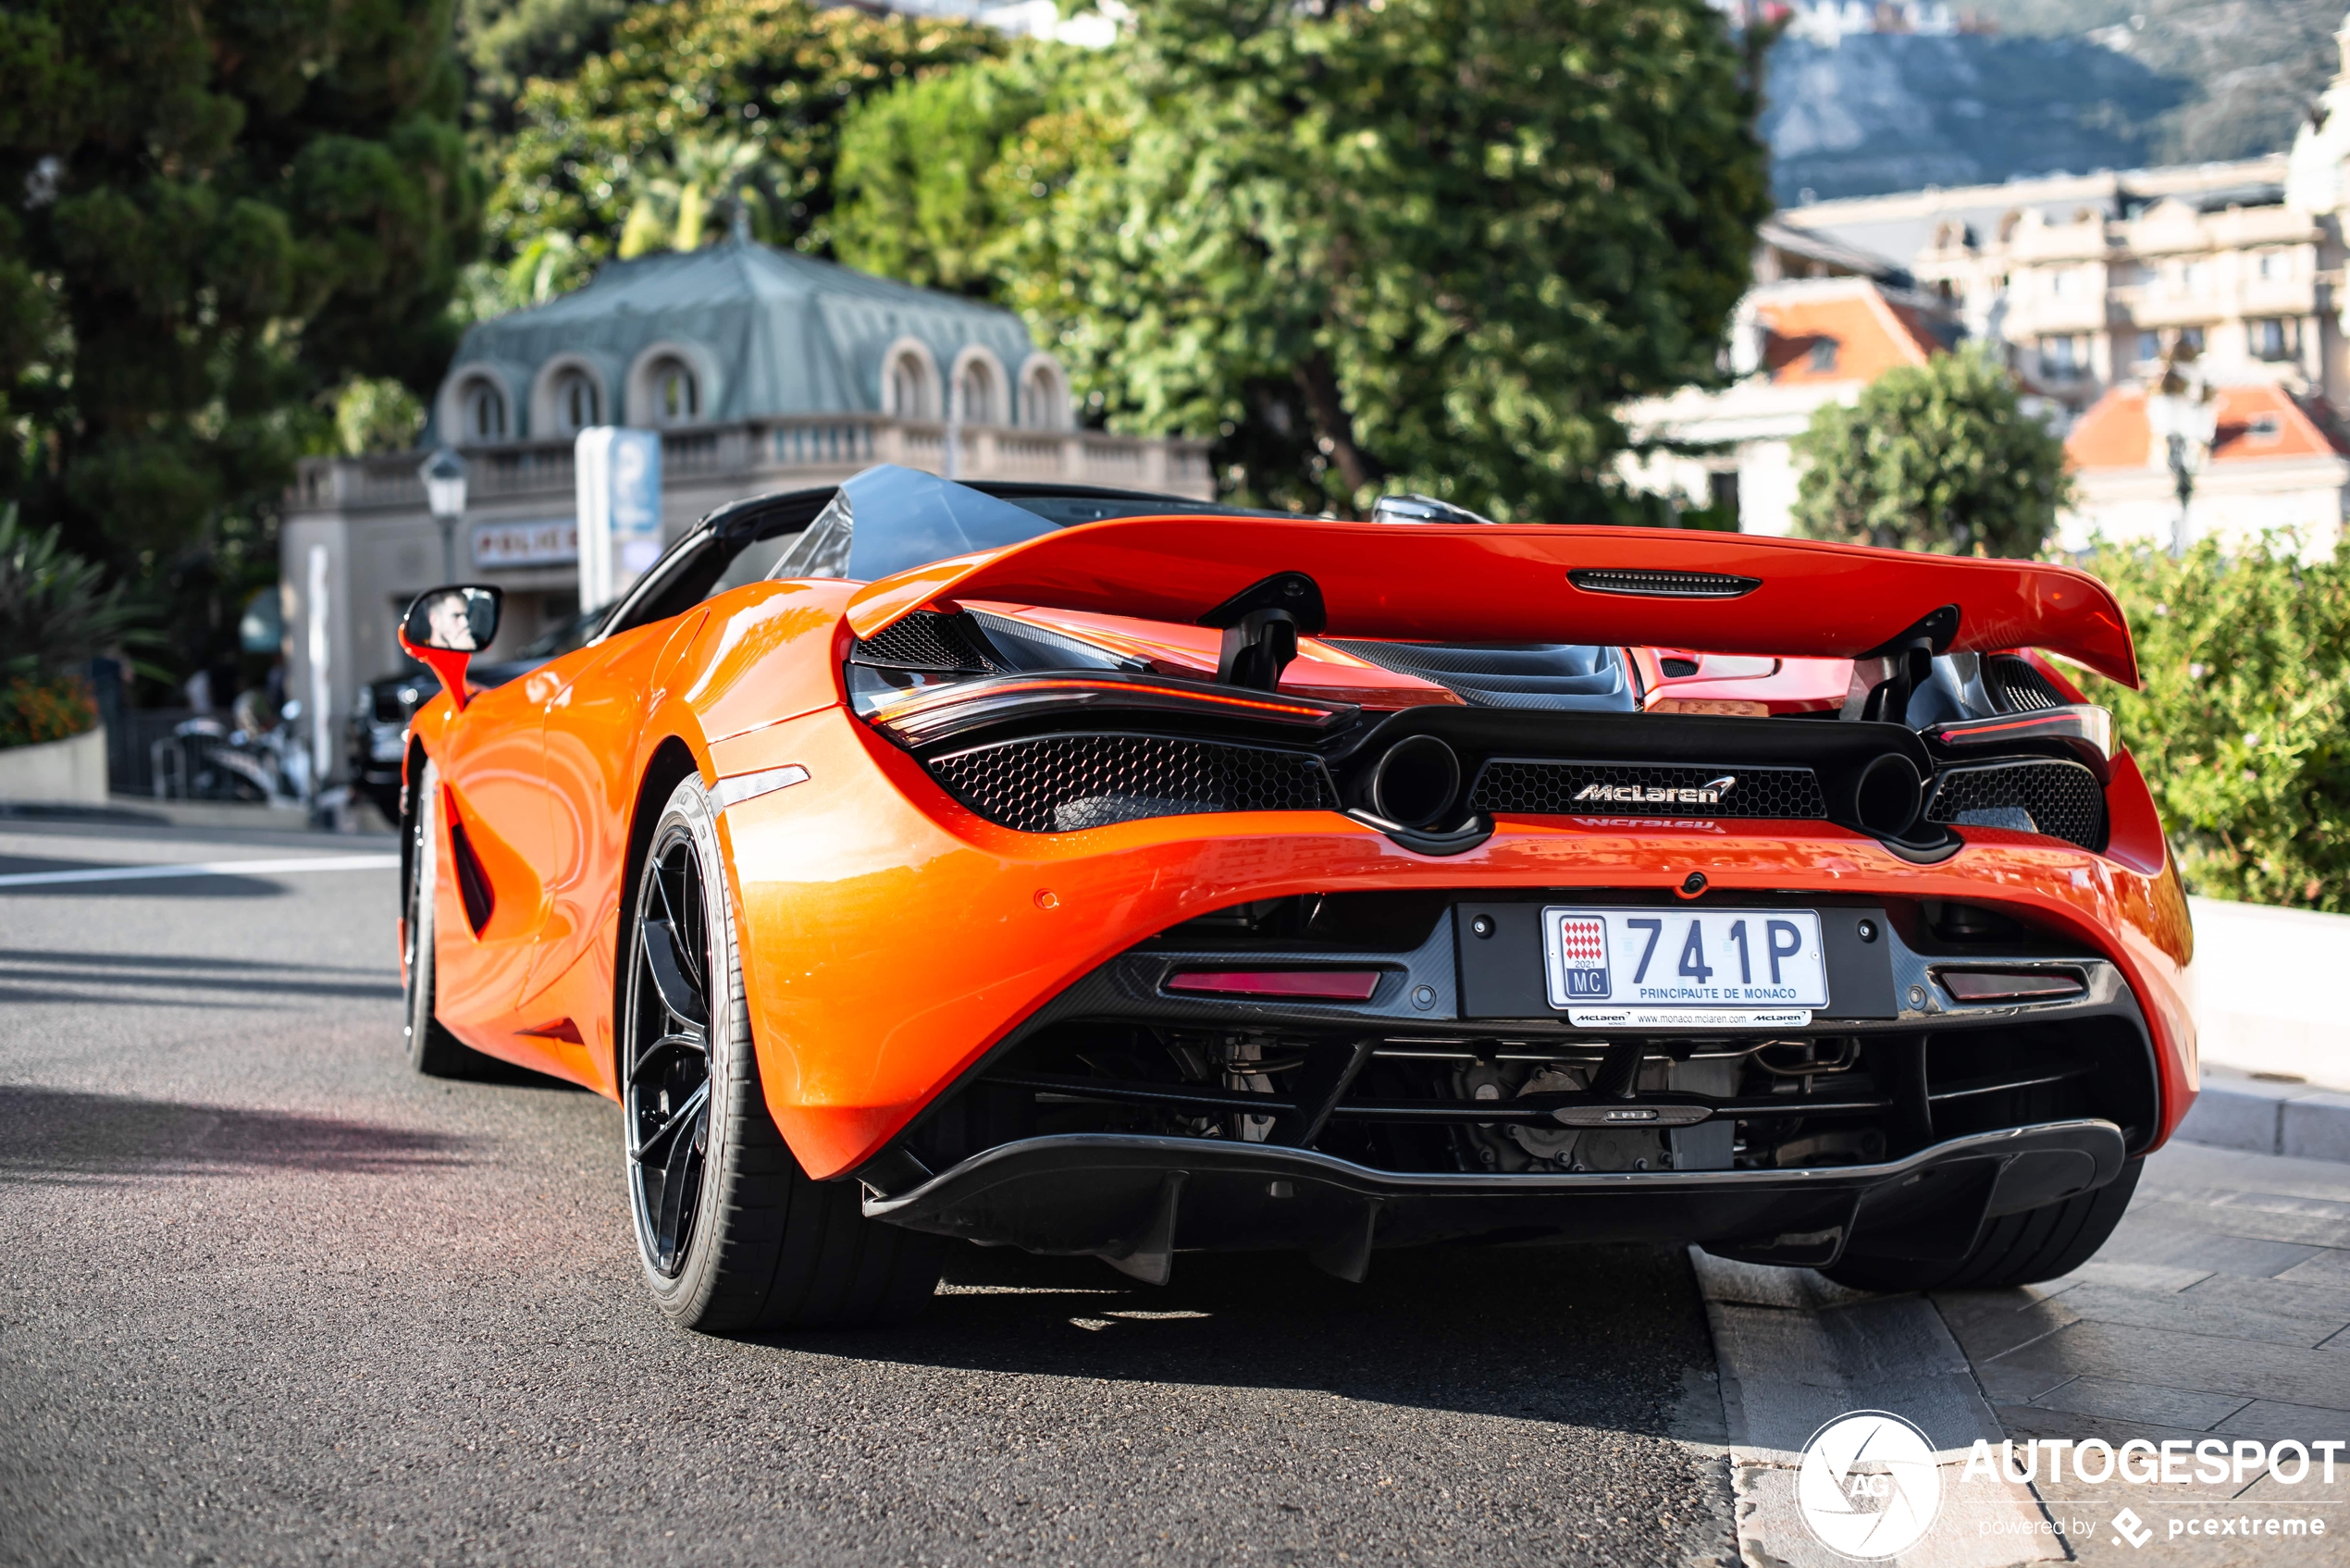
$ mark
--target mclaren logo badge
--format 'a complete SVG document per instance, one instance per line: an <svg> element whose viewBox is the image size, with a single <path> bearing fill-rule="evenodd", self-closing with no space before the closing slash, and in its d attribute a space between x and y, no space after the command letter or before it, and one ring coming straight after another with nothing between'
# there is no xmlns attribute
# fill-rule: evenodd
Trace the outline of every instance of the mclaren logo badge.
<svg viewBox="0 0 2350 1568"><path fill-rule="evenodd" d="M1601 802L1644 805L1716 805L1737 782L1736 776L1726 775L1706 782L1702 786L1681 788L1595 783L1587 785L1573 797L1578 802Z"/></svg>

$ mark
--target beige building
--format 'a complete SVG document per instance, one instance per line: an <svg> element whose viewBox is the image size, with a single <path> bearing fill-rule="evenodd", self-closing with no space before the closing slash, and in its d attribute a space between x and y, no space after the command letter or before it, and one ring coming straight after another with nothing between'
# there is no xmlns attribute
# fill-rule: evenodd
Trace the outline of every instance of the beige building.
<svg viewBox="0 0 2350 1568"><path fill-rule="evenodd" d="M467 468L465 510L446 538L427 508L421 451L364 459L306 459L288 497L279 535L291 690L305 701L317 750L341 767L338 736L360 685L397 669L396 616L415 593L452 577L502 586L508 610L491 656L507 658L580 608L575 445L581 429L616 424L659 433L662 537L672 539L717 505L761 493L834 484L873 463L891 463L965 478L1072 483L1212 498L1206 442L1124 437L1079 428L1062 369L1011 313L749 243L737 242L610 265L590 285L550 303L477 325L460 346L436 398L425 446L451 445Z"/></svg>
<svg viewBox="0 0 2350 1568"><path fill-rule="evenodd" d="M2076 413L2183 345L2216 377L2290 384L2339 397L2350 391L2350 366L2333 302L2342 265L2339 216L2288 201L2288 158L2279 156L2229 163L2015 181L2001 185L1823 203L1780 214L1782 223L1854 249L1897 259L1924 290L1943 300L1971 338L2006 344L2014 371L2032 388Z"/></svg>
<svg viewBox="0 0 2350 1568"><path fill-rule="evenodd" d="M1779 280L1758 283L1742 302L1731 342L1738 379L1722 390L1692 389L1629 406L1621 415L1638 437L1666 439L1684 450L1658 449L1624 470L1635 486L1708 511L1716 524L1751 533L1784 535L1791 529L1799 476L1790 444L1824 404L1853 402L1867 384L1896 365L1918 364L1956 340L1955 327L1936 300L1868 276L1835 275L1821 262L1812 276L1785 276L1804 259L1774 245L1757 272L1777 271Z"/></svg>

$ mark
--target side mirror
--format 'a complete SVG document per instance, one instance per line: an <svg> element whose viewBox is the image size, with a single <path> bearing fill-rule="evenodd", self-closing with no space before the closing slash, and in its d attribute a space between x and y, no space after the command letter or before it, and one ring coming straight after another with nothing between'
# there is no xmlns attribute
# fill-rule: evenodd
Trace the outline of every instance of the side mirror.
<svg viewBox="0 0 2350 1568"><path fill-rule="evenodd" d="M402 648L433 669L457 710L462 711L468 699L464 675L472 655L487 648L494 637L501 617L503 590L491 586L465 585L433 588L417 596L405 613L398 636Z"/></svg>

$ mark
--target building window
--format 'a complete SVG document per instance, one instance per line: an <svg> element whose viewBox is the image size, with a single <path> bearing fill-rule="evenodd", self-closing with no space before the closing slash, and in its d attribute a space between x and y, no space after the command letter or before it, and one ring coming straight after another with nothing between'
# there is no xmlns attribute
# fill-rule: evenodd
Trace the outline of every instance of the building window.
<svg viewBox="0 0 2350 1568"><path fill-rule="evenodd" d="M919 354L909 351L894 357L884 378L884 413L900 419L920 419L932 417L929 367Z"/></svg>
<svg viewBox="0 0 2350 1568"><path fill-rule="evenodd" d="M1838 361L1838 342L1831 337L1814 340L1809 349L1808 364L1810 371L1815 374L1827 374L1837 371Z"/></svg>
<svg viewBox="0 0 2350 1568"><path fill-rule="evenodd" d="M474 442L486 442L504 439L508 429L504 397L495 384L485 379L476 379L468 383L461 398L461 414L464 439Z"/></svg>
<svg viewBox="0 0 2350 1568"><path fill-rule="evenodd" d="M2288 253L2281 250L2270 250L2260 253L2257 259L2257 275L2262 279L2281 279L2287 276Z"/></svg>
<svg viewBox="0 0 2350 1568"><path fill-rule="evenodd" d="M2282 420L2276 414L2263 414L2255 417L2248 422L2247 432L2251 438L2265 442L2279 439L2282 434Z"/></svg>
<svg viewBox="0 0 2350 1568"><path fill-rule="evenodd" d="M2067 268L2052 271L2048 276L2048 290L2051 297L2063 298L2074 292L2073 285L2075 280L2072 272Z"/></svg>
<svg viewBox="0 0 2350 1568"><path fill-rule="evenodd" d="M2158 362L2163 354L2159 334L2153 331L2140 331L2136 336L2135 362L2142 364Z"/></svg>
<svg viewBox="0 0 2350 1568"><path fill-rule="evenodd" d="M2086 371L2085 340L2075 334L2041 338L2039 345L2040 364L2044 373L2055 379L2073 379Z"/></svg>
<svg viewBox="0 0 2350 1568"><path fill-rule="evenodd" d="M2246 321L2249 352L2256 358L2270 361L2287 361L2294 358L2297 351L2297 322L2290 318L2258 318Z"/></svg>
<svg viewBox="0 0 2350 1568"><path fill-rule="evenodd" d="M580 370L563 372L556 382L554 392L554 413L558 434L573 434L600 424L600 390L593 379Z"/></svg>
<svg viewBox="0 0 2350 1568"><path fill-rule="evenodd" d="M1024 373L1021 379L1019 421L1023 426L1039 429L1065 428L1069 403L1058 376L1050 364L1033 364Z"/></svg>
<svg viewBox="0 0 2350 1568"><path fill-rule="evenodd" d="M690 367L678 358L665 357L652 364L646 380L650 394L652 423L662 426L688 423L699 417L698 380Z"/></svg>
<svg viewBox="0 0 2350 1568"><path fill-rule="evenodd" d="M2203 293L2208 286L2210 270L2208 263L2201 261L2190 261L2182 265L2179 276L2182 292L2191 295Z"/></svg>
<svg viewBox="0 0 2350 1568"><path fill-rule="evenodd" d="M2179 330L2176 340L2178 351L2190 355L2199 355L2205 349L2205 328L2199 326L2183 327Z"/></svg>
<svg viewBox="0 0 2350 1568"><path fill-rule="evenodd" d="M957 414L961 422L983 425L995 425L1002 422L996 393L996 379L989 364L983 360L974 358L966 362L959 372L956 392L958 401Z"/></svg>

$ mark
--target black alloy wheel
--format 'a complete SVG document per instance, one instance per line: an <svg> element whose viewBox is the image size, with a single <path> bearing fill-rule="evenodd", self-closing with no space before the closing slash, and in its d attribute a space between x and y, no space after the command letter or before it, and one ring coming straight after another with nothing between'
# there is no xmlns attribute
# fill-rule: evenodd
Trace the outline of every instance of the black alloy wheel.
<svg viewBox="0 0 2350 1568"><path fill-rule="evenodd" d="M694 837L683 825L673 825L654 847L636 924L635 968L627 990L629 1057L624 1087L632 1200L647 1265L664 1278L674 1278L682 1270L692 1241L710 1146L711 1072L711 1031L713 963L704 875Z"/></svg>
<svg viewBox="0 0 2350 1568"><path fill-rule="evenodd" d="M678 780L661 810L625 914L614 963L623 979L615 1066L620 1069L626 1177L646 1284L661 1310L676 1325L710 1333L900 1322L919 1312L934 1291L942 1261L943 1239L865 1218L859 1182L810 1179L778 1130L766 1104L744 982L729 866L716 833L716 810L696 774Z"/></svg>

